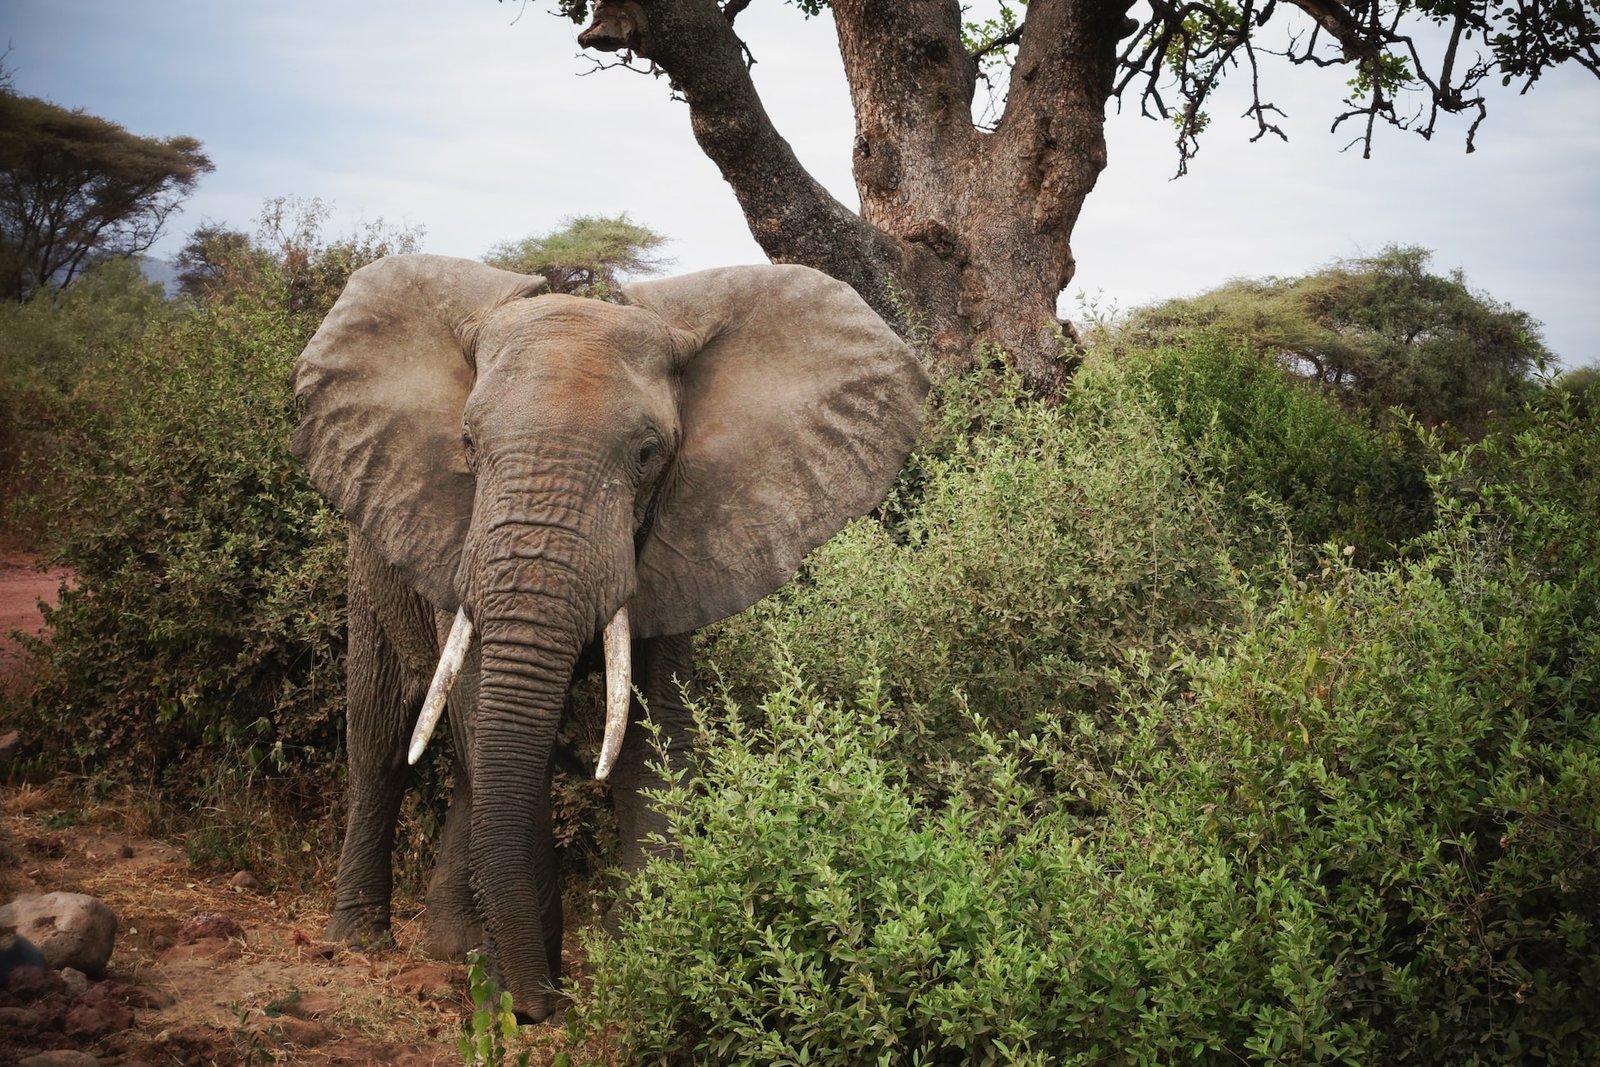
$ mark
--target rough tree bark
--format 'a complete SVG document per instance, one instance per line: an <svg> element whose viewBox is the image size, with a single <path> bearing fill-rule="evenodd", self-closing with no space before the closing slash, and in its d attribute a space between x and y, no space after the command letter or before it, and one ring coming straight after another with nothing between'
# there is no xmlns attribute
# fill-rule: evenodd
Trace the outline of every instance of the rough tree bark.
<svg viewBox="0 0 1600 1067"><path fill-rule="evenodd" d="M1074 274L1070 238L1082 205L1106 162L1104 120L1117 69L1117 41L1132 29L1127 0L1032 0L1021 34L1004 113L992 131L973 124L972 107L979 80L977 65L962 45L961 10L956 0L835 0L831 3L855 112L854 175L862 206L859 215L838 202L804 170L761 106L731 21L741 4L721 8L712 0L601 0L579 42L588 49L630 51L665 70L689 106L695 139L733 189L757 242L775 262L802 262L847 282L904 334L918 337L937 365L957 369L973 359L977 341L993 342L1034 390L1051 393L1065 380L1072 359L1062 340L1072 329L1055 316L1055 300Z"/></svg>

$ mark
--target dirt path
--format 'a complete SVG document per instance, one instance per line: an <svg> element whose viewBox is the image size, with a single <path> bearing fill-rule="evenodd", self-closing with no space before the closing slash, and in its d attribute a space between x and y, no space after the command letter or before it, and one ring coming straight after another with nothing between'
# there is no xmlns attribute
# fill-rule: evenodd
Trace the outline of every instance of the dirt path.
<svg viewBox="0 0 1600 1067"><path fill-rule="evenodd" d="M332 884L308 894L285 887L250 885L250 877L195 868L180 847L139 835L139 820L127 798L103 797L79 783L15 784L0 776L0 904L26 894L61 890L96 895L116 912L120 925L107 977L74 993L51 971L43 989L0 988L0 1064L12 1064L45 1050L75 1050L103 1067L149 1067L289 1063L423 1067L463 1063L455 1045L468 1009L465 966L426 960L417 948L422 932L418 905L396 905L395 949L368 955L320 942ZM10 631L42 632L39 599L53 602L65 571L39 571L29 558L0 553L0 687L16 683L23 653ZM515 1047L531 1049L531 1064L549 1064L566 1043L559 1028L523 1027ZM573 1052L573 1062L605 1062L608 1057ZM215 913L226 918L190 926L198 917ZM85 1015L84 1004L102 1005Z"/></svg>
<svg viewBox="0 0 1600 1067"><path fill-rule="evenodd" d="M60 585L69 573L64 568L41 569L36 558L26 554L11 552L0 556L0 687L9 683L23 659L23 651L19 642L13 635L16 630L33 635L44 630L44 621L39 609L39 602L56 603Z"/></svg>
<svg viewBox="0 0 1600 1067"><path fill-rule="evenodd" d="M63 787L7 786L0 790L0 899L56 890L88 893L104 901L119 916L118 934L102 998L131 1008L131 1016L86 1022L78 1006L86 1001L53 985L42 995L0 991L0 1062L13 1064L41 1050L71 1049L92 1054L101 1065L344 1064L384 1063L404 1067L462 1063L455 1044L466 1008L464 967L425 960L415 949L421 925L414 913L398 925L395 950L367 955L319 942L326 902L276 887L236 887L228 875L197 872L176 847L115 832L105 824L117 822L113 809L82 809L82 798ZM522 1034L537 1063L549 1062L561 1037L553 1028L526 1028Z"/></svg>

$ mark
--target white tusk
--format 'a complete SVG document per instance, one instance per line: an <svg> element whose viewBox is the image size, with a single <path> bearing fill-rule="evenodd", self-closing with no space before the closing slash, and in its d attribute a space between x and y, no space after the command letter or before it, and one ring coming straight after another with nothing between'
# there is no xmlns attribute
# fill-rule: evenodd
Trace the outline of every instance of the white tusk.
<svg viewBox="0 0 1600 1067"><path fill-rule="evenodd" d="M595 771L595 780L605 780L609 774L620 750L626 729L631 692L631 633L626 607L621 607L604 631L604 647L606 666L606 711L604 736Z"/></svg>
<svg viewBox="0 0 1600 1067"><path fill-rule="evenodd" d="M415 765L421 757L444 711L447 695L463 665L472 634L473 628L463 609L458 609L411 739L408 755L408 765Z"/></svg>

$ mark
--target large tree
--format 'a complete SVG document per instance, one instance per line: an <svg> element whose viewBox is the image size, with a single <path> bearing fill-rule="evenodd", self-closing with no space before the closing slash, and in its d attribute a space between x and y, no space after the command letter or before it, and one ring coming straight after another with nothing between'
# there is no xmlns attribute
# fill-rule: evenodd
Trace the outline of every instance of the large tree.
<svg viewBox="0 0 1600 1067"><path fill-rule="evenodd" d="M1429 269L1430 251L1421 248L1392 246L1373 256L1338 261L1297 278L1237 279L1196 297L1175 299L1133 311L1124 325L1123 336L1143 345L1182 343L1192 332L1220 335L1317 384L1345 404L1383 419L1390 408L1401 408L1429 425L1449 424L1472 437L1482 435L1492 413L1509 411L1538 390L1537 373L1550 363L1538 323L1527 314L1469 286L1461 270L1440 276Z"/></svg>
<svg viewBox="0 0 1600 1067"><path fill-rule="evenodd" d="M580 215L567 218L560 227L549 232L495 245L483 258L489 265L528 274L541 274L552 292L600 296L617 291L624 278L659 274L669 262L654 253L668 238L632 221L624 214L613 217Z"/></svg>
<svg viewBox="0 0 1600 1067"><path fill-rule="evenodd" d="M96 261L145 252L158 237L171 213L191 192L201 175L214 169L197 140L183 136L160 139L135 135L108 120L20 94L0 83L0 299L24 299L37 289L64 287Z"/></svg>
<svg viewBox="0 0 1600 1067"><path fill-rule="evenodd" d="M560 0L564 16L591 23L578 40L587 49L628 53L664 72L690 109L695 138L733 188L756 240L774 261L807 263L848 282L903 331L923 335L937 360L962 363L980 339L998 343L1033 386L1050 391L1066 373L1055 301L1075 273L1070 238L1081 208L1106 163L1105 114L1112 98L1137 97L1144 112L1176 122L1180 170L1187 164L1207 120L1205 105L1225 71L1242 68L1251 78L1258 135L1283 134L1255 76L1259 56L1352 68L1351 93L1336 124L1356 123L1355 139L1370 150L1374 130L1382 122L1432 135L1442 113L1471 115L1467 146L1486 108L1480 88L1490 78L1531 83L1551 67L1571 60L1600 75L1600 30L1593 0L1152 0L999 0L994 17L973 23L955 0L789 0L810 15L831 6L855 114L854 174L861 205L859 215L843 205L806 172L765 111L749 74L750 55L735 30L747 0ZM974 121L974 98L984 83L1004 89L993 122ZM1407 89L1420 92L1420 112L1396 102Z"/></svg>

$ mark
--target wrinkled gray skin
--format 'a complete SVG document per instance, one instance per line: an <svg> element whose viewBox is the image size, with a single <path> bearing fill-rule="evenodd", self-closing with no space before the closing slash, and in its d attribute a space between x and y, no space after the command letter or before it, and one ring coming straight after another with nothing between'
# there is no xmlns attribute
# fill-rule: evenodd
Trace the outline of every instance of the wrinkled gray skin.
<svg viewBox="0 0 1600 1067"><path fill-rule="evenodd" d="M484 941L521 1015L537 1022L559 1007L561 912L551 838L549 787L553 744L577 661L621 606L633 617L634 686L644 693L674 769L689 766L690 725L673 681L690 673L690 630L748 606L787 580L807 552L882 499L915 438L928 381L907 349L849 287L797 265L729 268L624 287L621 305L538 293L542 280L441 256L396 256L359 270L296 365L295 386L304 411L294 444L319 490L351 520L349 615L349 816L329 937L360 943L388 930L393 829L406 777L405 750L449 618L459 606L476 626L467 666L449 701L459 773L428 898L431 947L454 955ZM652 785L637 700L612 779L626 870L644 864L646 836L663 828L638 793Z"/></svg>

